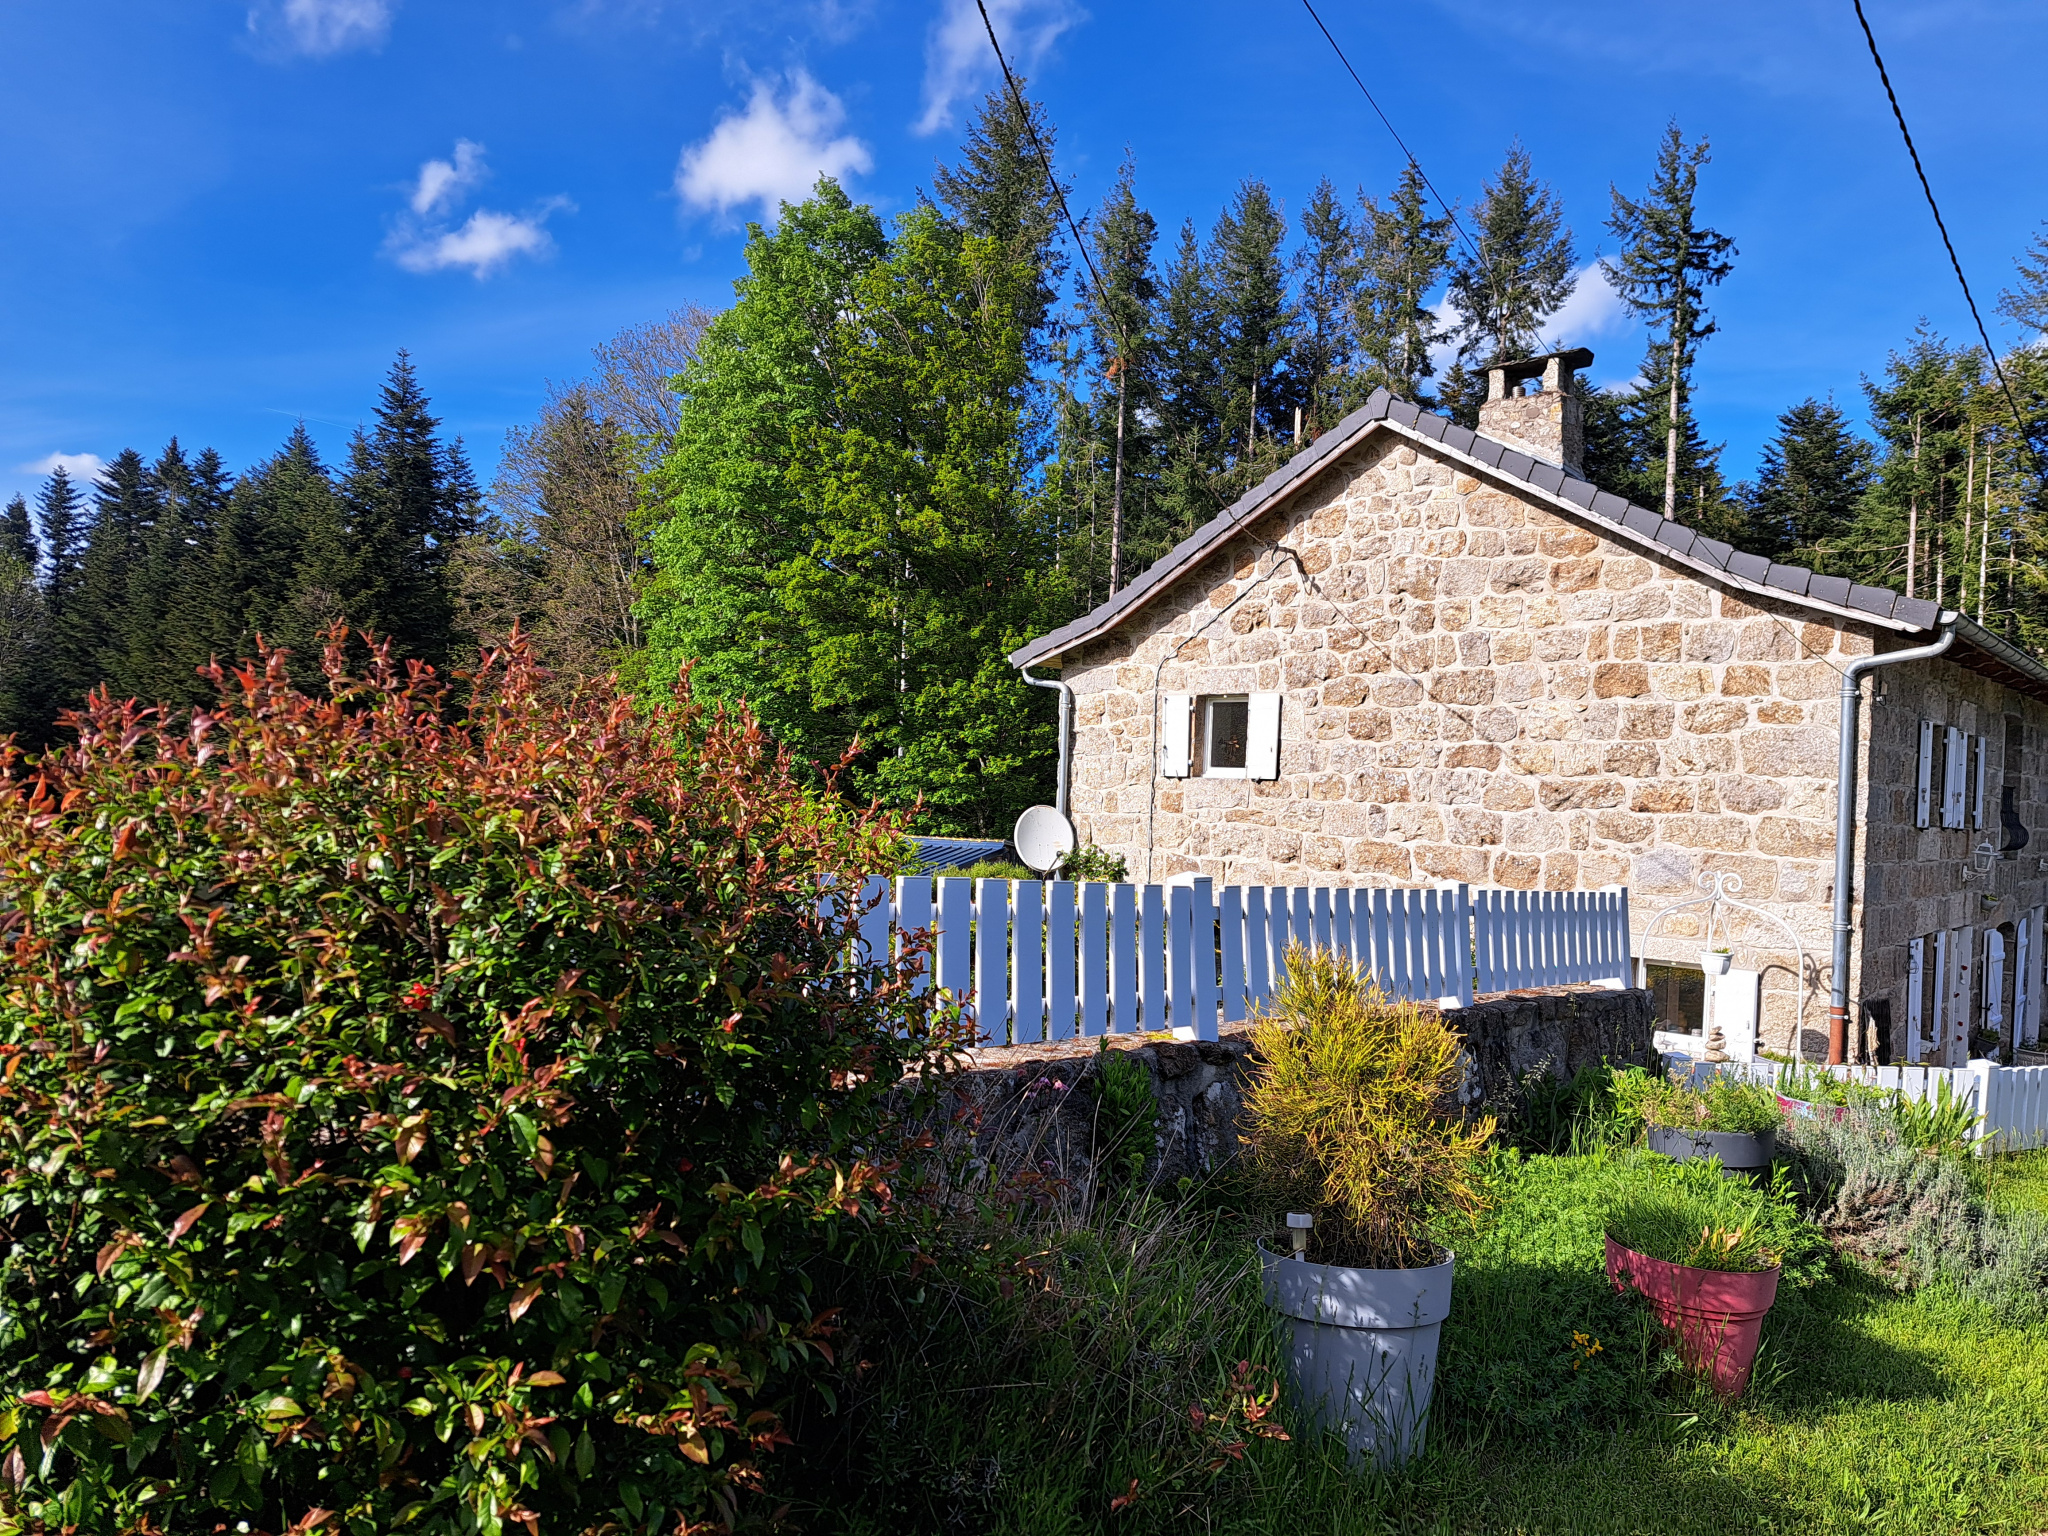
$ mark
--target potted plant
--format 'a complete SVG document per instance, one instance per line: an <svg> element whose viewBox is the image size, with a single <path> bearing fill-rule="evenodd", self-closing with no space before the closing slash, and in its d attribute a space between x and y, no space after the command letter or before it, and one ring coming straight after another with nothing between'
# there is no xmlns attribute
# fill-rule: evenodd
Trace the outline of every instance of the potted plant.
<svg viewBox="0 0 2048 1536"><path fill-rule="evenodd" d="M1605 1232L1606 1274L1617 1290L1634 1289L1647 1298L1686 1366L1724 1397L1738 1396L1750 1382L1764 1318L1775 1300L1781 1273L1782 1250L1777 1229L1782 1225L1769 1197L1745 1184L1701 1177L1683 1169L1680 1177L1641 1184L1610 1210Z"/></svg>
<svg viewBox="0 0 2048 1536"><path fill-rule="evenodd" d="M1246 1166L1277 1207L1309 1220L1300 1253L1285 1257L1260 1244L1264 1293L1287 1334L1290 1382L1296 1399L1318 1426L1342 1432L1354 1461L1390 1466L1411 1458L1422 1445L1433 1388L1439 1332L1450 1305L1454 1259L1432 1236L1439 1219L1476 1216L1487 1204L1480 1168L1495 1121L1461 1119L1455 1093L1464 1069L1459 1038L1433 1013L1386 999L1360 970L1330 951L1289 950L1284 980L1254 1025L1252 1067L1244 1093Z"/></svg>
<svg viewBox="0 0 2048 1536"><path fill-rule="evenodd" d="M1732 960L1732 951L1726 946L1701 951L1698 956L1703 973L1711 977L1721 977L1728 974Z"/></svg>
<svg viewBox="0 0 2048 1536"><path fill-rule="evenodd" d="M1726 1176L1758 1176L1768 1169L1776 1153L1776 1134L1780 1114L1774 1092L1715 1073L1701 1087L1675 1072L1661 1077L1642 1074L1622 1106L1646 1124L1649 1149L1677 1159L1717 1158Z"/></svg>
<svg viewBox="0 0 2048 1536"><path fill-rule="evenodd" d="M1786 1115L1802 1117L1821 1117L1837 1121L1844 1118L1851 1103L1862 1101L1880 1102L1888 1096L1884 1091L1865 1087L1804 1066L1797 1069L1780 1071L1774 1095L1779 1108Z"/></svg>

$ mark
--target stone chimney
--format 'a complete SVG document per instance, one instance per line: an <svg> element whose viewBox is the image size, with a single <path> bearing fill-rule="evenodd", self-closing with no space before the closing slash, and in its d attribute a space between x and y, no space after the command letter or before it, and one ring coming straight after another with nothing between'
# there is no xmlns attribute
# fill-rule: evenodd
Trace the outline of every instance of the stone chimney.
<svg viewBox="0 0 2048 1536"><path fill-rule="evenodd" d="M1488 397L1478 413L1480 434L1579 476L1583 474L1584 429L1582 403L1568 391L1574 371L1590 366L1594 353L1582 347L1515 361L1495 362L1488 367Z"/></svg>

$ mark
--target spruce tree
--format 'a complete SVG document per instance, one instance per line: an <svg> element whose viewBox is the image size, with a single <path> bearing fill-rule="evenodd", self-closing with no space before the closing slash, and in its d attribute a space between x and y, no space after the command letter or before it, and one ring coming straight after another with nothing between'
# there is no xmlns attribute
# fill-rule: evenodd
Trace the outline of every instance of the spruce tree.
<svg viewBox="0 0 2048 1536"><path fill-rule="evenodd" d="M321 634L334 622L346 616L353 580L344 509L303 423L299 423L278 453L234 485L211 547L211 585L219 595L211 649L222 657L253 657L259 640L290 650L293 677L310 681L316 677Z"/></svg>
<svg viewBox="0 0 2048 1536"><path fill-rule="evenodd" d="M104 684L118 697L136 697L143 693L132 674L130 583L161 508L158 487L149 465L135 449L123 449L103 470L96 485L80 565L76 595L52 615L58 675L66 704L80 703L90 690Z"/></svg>
<svg viewBox="0 0 2048 1536"><path fill-rule="evenodd" d="M1282 367L1295 341L1297 318L1290 301L1283 247L1288 232L1284 215L1264 182L1248 178L1214 224L1207 259L1218 348L1216 363L1220 379L1221 448L1238 462L1232 479L1241 489L1261 476L1260 464L1277 456L1274 440L1281 431L1292 431L1291 411L1300 401L1299 382Z"/></svg>
<svg viewBox="0 0 2048 1536"><path fill-rule="evenodd" d="M1419 168L1412 160L1404 169L1386 207L1362 197L1360 241L1363 272L1355 323L1361 360L1360 394L1382 386L1400 398L1426 404L1425 384L1435 373L1430 351L1450 335L1429 303L1450 265L1452 222L1448 214L1431 217L1425 201L1426 188Z"/></svg>
<svg viewBox="0 0 2048 1536"><path fill-rule="evenodd" d="M1127 156L1094 226L1095 266L1101 287L1085 296L1095 346L1104 363L1104 375L1114 392L1107 588L1112 596L1124 584L1125 509L1131 462L1145 454L1135 439L1140 427L1133 413L1152 410L1155 401L1154 350L1158 286L1152 267L1152 250L1158 233L1155 219L1136 202L1133 164Z"/></svg>
<svg viewBox="0 0 2048 1536"><path fill-rule="evenodd" d="M45 621L55 626L79 600L87 527L83 514L85 497L61 465L54 470L37 496L36 517L45 558L43 585Z"/></svg>
<svg viewBox="0 0 2048 1536"><path fill-rule="evenodd" d="M1461 252L1452 266L1448 295L1459 318L1459 362L1519 359L1539 350L1544 322L1567 301L1575 286L1572 232L1564 224L1561 203L1555 192L1536 178L1528 152L1516 140L1494 178L1482 184L1482 195L1472 211L1475 250Z"/></svg>
<svg viewBox="0 0 2048 1536"><path fill-rule="evenodd" d="M2032 332L2048 334L2048 224L2042 232L2036 234L2024 255L2014 262L2020 280L2014 287L2002 292L1998 306L2000 312Z"/></svg>
<svg viewBox="0 0 2048 1536"><path fill-rule="evenodd" d="M1838 407L1809 398L1779 416L1777 433L1763 448L1756 482L1741 489L1748 522L1741 547L1751 552L1833 573L1841 555L1838 546L1851 530L1860 505L1874 478L1875 456L1872 446L1857 436Z"/></svg>
<svg viewBox="0 0 2048 1536"><path fill-rule="evenodd" d="M33 573L40 560L28 505L25 497L17 493L0 513L0 559L9 559Z"/></svg>
<svg viewBox="0 0 2048 1536"><path fill-rule="evenodd" d="M346 511L352 578L342 596L350 623L392 640L395 653L446 668L454 647L454 605L445 570L456 541L474 531L480 510L474 481L459 445L444 446L408 353L401 351L386 380L374 428L354 435L341 492Z"/></svg>
<svg viewBox="0 0 2048 1536"><path fill-rule="evenodd" d="M1622 246L1616 258L1600 260L1600 269L1632 315L1649 323L1655 333L1645 373L1657 383L1665 451L1662 503L1665 518L1675 517L1680 499L1680 444L1688 429L1691 372L1699 344L1718 329L1704 309L1705 289L1723 281L1732 270L1733 240L1698 223L1696 205L1698 173L1709 157L1705 139L1687 147L1675 122L1668 124L1651 184L1641 201L1629 199L1611 185L1612 212L1606 226Z"/></svg>
<svg viewBox="0 0 2048 1536"><path fill-rule="evenodd" d="M1299 327L1288 362L1288 371L1295 381L1308 439L1336 424L1357 402L1355 319L1361 307L1359 238L1330 180L1321 180L1302 213L1303 243L1294 260Z"/></svg>
<svg viewBox="0 0 2048 1536"><path fill-rule="evenodd" d="M1035 275L1018 298L1018 316L1033 358L1043 358L1043 333L1067 265L1059 241L1061 216L1045 172L1054 161L1056 134L1043 104L1024 93L1025 82L1020 76L1016 98L1006 85L987 94L969 127L957 167L938 166L933 179L936 198L963 232L995 241L1014 261L1027 264ZM1062 183L1061 194L1072 191Z"/></svg>
<svg viewBox="0 0 2048 1536"><path fill-rule="evenodd" d="M1219 496L1211 477L1220 467L1220 447L1225 431L1222 410L1228 398L1220 364L1223 345L1208 261L1192 220L1185 220L1173 260L1168 268L1161 302L1158 374L1160 433L1156 504L1161 515L1157 526L1132 532L1132 557L1126 564L1133 574L1219 511L1227 499Z"/></svg>

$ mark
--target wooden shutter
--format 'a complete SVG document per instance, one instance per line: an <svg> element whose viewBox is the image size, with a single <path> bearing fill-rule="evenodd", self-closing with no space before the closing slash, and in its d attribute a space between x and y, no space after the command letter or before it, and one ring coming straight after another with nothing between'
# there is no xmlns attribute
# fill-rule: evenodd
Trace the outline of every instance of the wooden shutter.
<svg viewBox="0 0 2048 1536"><path fill-rule="evenodd" d="M1974 775L1972 785L1972 827L1982 830L1987 826L1987 807L1986 803L1988 764L1991 743L1988 737L1975 737Z"/></svg>
<svg viewBox="0 0 2048 1536"><path fill-rule="evenodd" d="M1926 940L1923 936L1909 940L1908 953L1906 1014L1906 1062L1916 1065L1922 1058L1923 1025L1924 1021Z"/></svg>
<svg viewBox="0 0 2048 1536"><path fill-rule="evenodd" d="M1932 1004L1928 1025L1927 1045L1921 1059L1939 1064L1944 1060L1943 1047L1950 990L1950 933L1944 928L1934 934L1934 952L1933 975L1930 989Z"/></svg>
<svg viewBox="0 0 2048 1536"><path fill-rule="evenodd" d="M1966 926L1952 930L1949 946L1949 997L1947 1001L1941 1060L1943 1066L1960 1067L1967 1063L1979 958L1973 931Z"/></svg>
<svg viewBox="0 0 2048 1536"><path fill-rule="evenodd" d="M1273 780L1279 778L1281 695L1275 692L1249 694L1248 699L1248 719L1246 777L1256 780Z"/></svg>
<svg viewBox="0 0 2048 1536"><path fill-rule="evenodd" d="M1919 723L1915 824L1919 829L1930 826L1931 816L1934 723L1923 718Z"/></svg>
<svg viewBox="0 0 2048 1536"><path fill-rule="evenodd" d="M1194 701L1192 695L1173 693L1164 695L1162 702L1162 772L1168 778L1184 778L1190 776L1192 761L1192 728Z"/></svg>
<svg viewBox="0 0 2048 1536"><path fill-rule="evenodd" d="M1959 728L1951 726L1945 729L1942 780L1943 787L1941 825L1949 829L1959 829L1965 826L1965 799L1968 761L1966 736Z"/></svg>
<svg viewBox="0 0 2048 1536"><path fill-rule="evenodd" d="M2005 1035L2004 992L2006 949L2003 933L1996 928L1986 928L1985 933L1985 950L1982 974L1983 1026L2002 1039Z"/></svg>
<svg viewBox="0 0 2048 1536"><path fill-rule="evenodd" d="M1718 1026L1722 1034L1722 1049L1737 1060L1752 1061L1757 1060L1760 972L1732 969L1723 976L1713 979L1710 995L1713 1018L1708 1028Z"/></svg>

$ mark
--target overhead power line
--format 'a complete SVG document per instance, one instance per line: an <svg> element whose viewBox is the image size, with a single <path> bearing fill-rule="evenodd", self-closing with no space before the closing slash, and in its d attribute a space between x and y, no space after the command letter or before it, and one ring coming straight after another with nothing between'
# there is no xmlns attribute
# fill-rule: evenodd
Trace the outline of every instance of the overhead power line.
<svg viewBox="0 0 2048 1536"><path fill-rule="evenodd" d="M2038 475L2044 471L2030 433L1979 312L1912 137L1860 0L1851 1L1917 176L1968 307L2024 445Z"/></svg>
<svg viewBox="0 0 2048 1536"><path fill-rule="evenodd" d="M1110 308L1106 291L1054 174L1049 158L1032 122L1030 113L1004 55L983 0L976 0L978 10L1009 91L1013 105L1039 159L1048 184L1090 277L1099 305L1117 328L1122 343L1122 326Z"/></svg>
<svg viewBox="0 0 2048 1536"><path fill-rule="evenodd" d="M1472 255L1475 262L1480 262L1479 250L1458 219L1455 210L1430 181L1417 158L1405 143L1309 0L1302 0L1305 8L1406 159L1438 202Z"/></svg>

